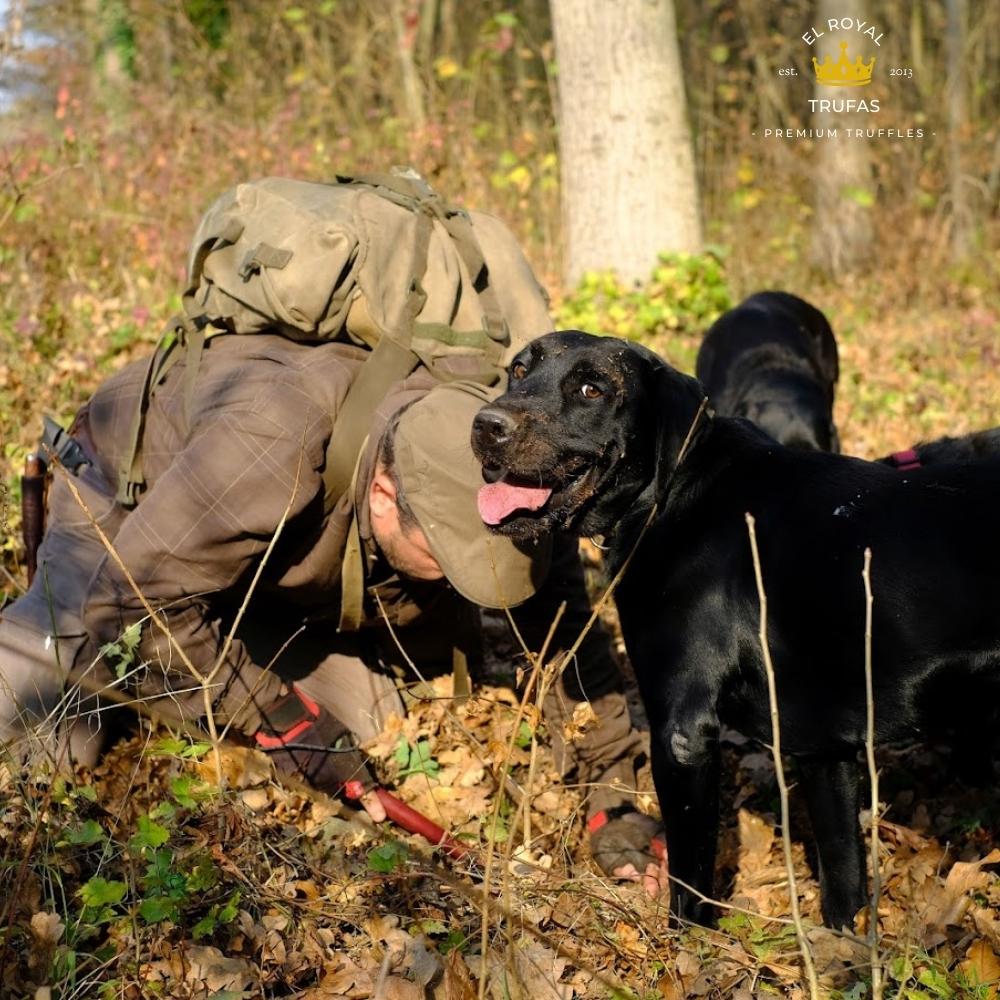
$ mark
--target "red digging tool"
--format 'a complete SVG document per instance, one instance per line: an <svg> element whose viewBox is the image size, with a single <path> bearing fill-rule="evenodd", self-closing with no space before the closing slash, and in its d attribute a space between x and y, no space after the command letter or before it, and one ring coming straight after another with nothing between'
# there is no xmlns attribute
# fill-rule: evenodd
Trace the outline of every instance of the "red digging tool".
<svg viewBox="0 0 1000 1000"><path fill-rule="evenodd" d="M420 835L432 844L441 848L452 858L458 860L468 856L469 850L429 818L418 812L384 789L376 788L375 793L385 809L388 818L406 831Z"/></svg>
<svg viewBox="0 0 1000 1000"><path fill-rule="evenodd" d="M470 851L429 818L415 810L381 787L376 787L374 791L384 808L388 818L407 832L414 833L424 838L434 846L442 848L450 857L457 860L467 857ZM357 781L346 781L342 790L345 797L354 800L359 800L365 791L363 784Z"/></svg>

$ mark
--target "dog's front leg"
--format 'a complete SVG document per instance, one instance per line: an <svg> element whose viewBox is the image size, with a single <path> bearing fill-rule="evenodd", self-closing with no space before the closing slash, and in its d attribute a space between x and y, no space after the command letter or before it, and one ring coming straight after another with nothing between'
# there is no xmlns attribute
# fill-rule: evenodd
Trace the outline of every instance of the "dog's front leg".
<svg viewBox="0 0 1000 1000"><path fill-rule="evenodd" d="M855 914L865 904L867 892L867 876L864 845L859 825L860 795L860 772L854 755L842 758L802 757L798 760L811 823L818 851L822 912L826 924L837 929L844 927L853 929Z"/></svg>
<svg viewBox="0 0 1000 1000"><path fill-rule="evenodd" d="M719 816L719 788L720 754L718 739L718 721L705 699L699 699L699 711L671 712L659 726L651 717L651 760L654 781L664 821L671 885L671 913L676 920L708 923L713 912L703 897L712 898Z"/></svg>

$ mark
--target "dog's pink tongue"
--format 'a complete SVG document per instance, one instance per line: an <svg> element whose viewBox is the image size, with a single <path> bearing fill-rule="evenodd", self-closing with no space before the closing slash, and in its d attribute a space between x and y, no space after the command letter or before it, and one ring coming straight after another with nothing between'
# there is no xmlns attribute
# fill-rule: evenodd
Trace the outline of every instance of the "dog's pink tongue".
<svg viewBox="0 0 1000 1000"><path fill-rule="evenodd" d="M514 484L501 481L482 486L478 494L478 507L482 520L489 525L497 525L513 513L520 510L534 511L542 507L551 495L552 489L548 487L540 487Z"/></svg>

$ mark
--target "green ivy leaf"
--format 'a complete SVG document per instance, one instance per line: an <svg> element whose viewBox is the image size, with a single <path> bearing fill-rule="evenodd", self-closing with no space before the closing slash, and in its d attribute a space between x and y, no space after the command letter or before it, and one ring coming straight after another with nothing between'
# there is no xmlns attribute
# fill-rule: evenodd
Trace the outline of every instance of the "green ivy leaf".
<svg viewBox="0 0 1000 1000"><path fill-rule="evenodd" d="M401 765L400 778L419 773L434 776L440 771L440 765L433 759L429 741L425 740L418 741L412 748L403 738L395 754L396 761Z"/></svg>
<svg viewBox="0 0 1000 1000"><path fill-rule="evenodd" d="M861 207L866 208L870 208L874 206L875 202L875 196L870 190L859 187L848 187L843 190L843 195L850 200Z"/></svg>
<svg viewBox="0 0 1000 1000"><path fill-rule="evenodd" d="M214 910L217 908L213 907L211 912L199 920L192 928L192 935L195 940L209 936L216 930L218 923Z"/></svg>
<svg viewBox="0 0 1000 1000"><path fill-rule="evenodd" d="M95 804L97 800L97 792L95 787L88 784L75 787L72 793L74 798L79 798Z"/></svg>
<svg viewBox="0 0 1000 1000"><path fill-rule="evenodd" d="M120 638L121 643L125 651L130 654L134 652L138 646L141 638L141 623L137 622L127 627Z"/></svg>
<svg viewBox="0 0 1000 1000"><path fill-rule="evenodd" d="M127 890L126 883L119 881L110 881L96 875L82 886L78 893L86 906L96 908L119 903L124 897Z"/></svg>
<svg viewBox="0 0 1000 1000"><path fill-rule="evenodd" d="M445 955L454 950L465 951L469 940L463 932L457 929L452 929L438 945L438 949L441 954Z"/></svg>
<svg viewBox="0 0 1000 1000"><path fill-rule="evenodd" d="M148 815L140 817L137 822L137 831L128 842L132 849L143 853L149 850L154 850L166 843L169 838L169 830L158 823Z"/></svg>
<svg viewBox="0 0 1000 1000"><path fill-rule="evenodd" d="M162 849L154 852L151 862L141 880L144 890L152 895L164 895L176 899L182 899L186 897L188 890L187 880L184 874L174 867L174 855L169 849Z"/></svg>
<svg viewBox="0 0 1000 1000"><path fill-rule="evenodd" d="M515 742L516 746L521 749L526 749L531 746L534 733L531 727L526 721L521 721Z"/></svg>
<svg viewBox="0 0 1000 1000"><path fill-rule="evenodd" d="M202 892L215 886L219 880L219 872L212 858L206 854L202 854L197 859L194 866L186 878L186 887L189 892Z"/></svg>
<svg viewBox="0 0 1000 1000"><path fill-rule="evenodd" d="M914 971L912 963L908 957L900 956L892 960L888 969L890 977L897 982L903 983L911 979Z"/></svg>
<svg viewBox="0 0 1000 1000"><path fill-rule="evenodd" d="M176 807L170 802L165 801L160 803L151 810L149 816L155 819L162 819L168 822L175 818L177 811Z"/></svg>
<svg viewBox="0 0 1000 1000"><path fill-rule="evenodd" d="M152 924L167 920L176 920L178 913L178 906L176 900L162 896L155 896L144 899L139 906L139 914L146 923Z"/></svg>
<svg viewBox="0 0 1000 1000"><path fill-rule="evenodd" d="M220 923L227 924L232 922L238 916L239 910L239 903L241 899L241 890L236 890L219 912L218 917Z"/></svg>
<svg viewBox="0 0 1000 1000"><path fill-rule="evenodd" d="M408 853L405 845L395 841L390 841L385 844L370 851L368 855L368 868L374 872L387 874L394 871L404 863Z"/></svg>
<svg viewBox="0 0 1000 1000"><path fill-rule="evenodd" d="M197 804L211 794L211 790L202 782L190 775L184 775L174 778L171 782L171 794L175 800L182 808L191 809L195 808Z"/></svg>
<svg viewBox="0 0 1000 1000"><path fill-rule="evenodd" d="M65 838L57 843L57 847L69 845L76 846L90 846L103 840L105 835L102 827L94 820L86 820L79 828L67 831Z"/></svg>

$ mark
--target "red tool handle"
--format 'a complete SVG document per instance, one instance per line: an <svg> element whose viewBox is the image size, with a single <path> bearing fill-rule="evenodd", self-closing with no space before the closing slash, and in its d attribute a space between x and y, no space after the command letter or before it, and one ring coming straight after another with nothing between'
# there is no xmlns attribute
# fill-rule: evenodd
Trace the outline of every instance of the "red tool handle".
<svg viewBox="0 0 1000 1000"><path fill-rule="evenodd" d="M422 814L418 812L384 789L376 787L375 791L384 808L389 819L405 830L423 837L435 846L441 847L451 857L457 860L466 857L469 853L468 849L448 834L444 829Z"/></svg>

